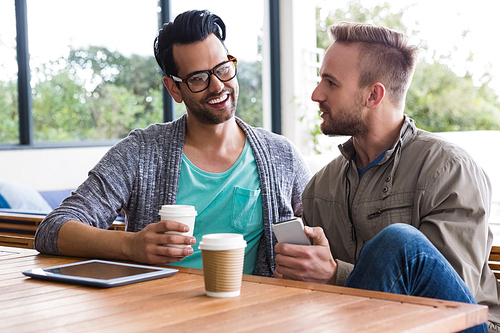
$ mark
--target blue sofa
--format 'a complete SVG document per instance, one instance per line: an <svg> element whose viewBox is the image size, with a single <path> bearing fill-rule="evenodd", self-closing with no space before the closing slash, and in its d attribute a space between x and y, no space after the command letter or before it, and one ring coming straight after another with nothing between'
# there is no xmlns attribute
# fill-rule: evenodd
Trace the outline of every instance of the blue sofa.
<svg viewBox="0 0 500 333"><path fill-rule="evenodd" d="M72 189L47 191L37 191L29 187L11 182L0 181L0 212L5 212L27 214L41 214L45 215L60 205L63 200L70 195L71 195ZM123 215L117 217L116 221L124 221Z"/></svg>

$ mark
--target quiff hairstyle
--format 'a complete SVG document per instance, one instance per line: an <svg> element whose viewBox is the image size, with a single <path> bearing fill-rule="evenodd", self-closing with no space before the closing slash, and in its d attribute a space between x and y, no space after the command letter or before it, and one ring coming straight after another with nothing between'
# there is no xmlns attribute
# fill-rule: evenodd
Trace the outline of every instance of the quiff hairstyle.
<svg viewBox="0 0 500 333"><path fill-rule="evenodd" d="M358 84L360 88L366 87L376 82L381 82L386 87L389 100L396 106L400 107L404 107L406 93L410 85L416 63L418 47L412 45L408 45L408 37L401 33L383 27L366 24L346 22L342 22L337 25L330 27L330 33L334 41L343 44L358 44L360 47L360 60L358 66L360 73L360 78Z"/></svg>
<svg viewBox="0 0 500 333"><path fill-rule="evenodd" d="M225 47L224 43L226 36L226 28L224 23L220 17L206 10L190 10L178 15L173 22L165 23L160 31L154 41L154 54L157 62L165 75L178 75L178 67L173 56L173 45L185 45L203 41L211 34L215 35Z"/></svg>

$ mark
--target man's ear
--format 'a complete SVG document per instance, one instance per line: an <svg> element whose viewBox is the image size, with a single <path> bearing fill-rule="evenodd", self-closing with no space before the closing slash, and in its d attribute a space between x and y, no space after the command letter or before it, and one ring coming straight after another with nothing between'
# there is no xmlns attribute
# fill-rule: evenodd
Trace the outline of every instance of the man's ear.
<svg viewBox="0 0 500 333"><path fill-rule="evenodd" d="M366 102L366 107L370 108L374 108L378 106L383 100L386 94L386 90L385 86L381 83L380 82L376 82L370 86L370 90L369 92L370 94Z"/></svg>
<svg viewBox="0 0 500 333"><path fill-rule="evenodd" d="M179 88L176 83L173 79L167 76L163 76L163 82L165 86L174 100L178 103L182 103L183 100L180 92Z"/></svg>

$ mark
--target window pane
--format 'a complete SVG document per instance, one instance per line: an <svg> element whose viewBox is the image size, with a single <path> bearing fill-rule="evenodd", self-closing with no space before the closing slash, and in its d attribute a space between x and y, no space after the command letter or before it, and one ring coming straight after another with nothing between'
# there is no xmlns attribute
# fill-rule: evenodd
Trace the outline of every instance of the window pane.
<svg viewBox="0 0 500 333"><path fill-rule="evenodd" d="M488 143L498 142L500 135L500 60L498 56L500 45L491 41L496 31L496 21L498 14L498 3L485 0L456 2L453 6L446 2L427 0L416 1L408 0L369 0L362 3L345 1L335 2L323 0L316 0L318 7L318 45L323 47L331 45L325 30L330 25L343 20L372 23L407 32L412 42L421 46L419 60L407 95L405 112L415 120L417 127L433 132L439 132L445 139L455 143L466 150L484 170L488 174L492 187L492 201L490 223L496 224L495 228L500 231L500 176L498 172L498 154L492 153ZM318 132L317 136L332 141ZM335 148L331 152L340 153Z"/></svg>
<svg viewBox="0 0 500 333"><path fill-rule="evenodd" d="M30 63L32 76L34 135L36 142L51 141L78 141L123 138L133 129L162 121L161 75L154 60L152 44L158 30L157 0L89 0L82 2L58 0L28 0L28 22L30 49Z"/></svg>
<svg viewBox="0 0 500 333"><path fill-rule="evenodd" d="M0 55L0 89L0 144L9 143L19 143L19 129L18 106L17 81L16 41L16 29L14 1L2 1L0 4Z"/></svg>
<svg viewBox="0 0 500 333"><path fill-rule="evenodd" d="M231 2L221 1L192 0L188 1L180 0L171 0L172 19L184 11L196 9L201 10L206 9L221 17L225 24L227 36L225 44L230 54L238 59L238 70L239 96L236 115L251 125L258 126L263 126L262 81L262 56L261 47L264 13L264 1L235 1Z"/></svg>

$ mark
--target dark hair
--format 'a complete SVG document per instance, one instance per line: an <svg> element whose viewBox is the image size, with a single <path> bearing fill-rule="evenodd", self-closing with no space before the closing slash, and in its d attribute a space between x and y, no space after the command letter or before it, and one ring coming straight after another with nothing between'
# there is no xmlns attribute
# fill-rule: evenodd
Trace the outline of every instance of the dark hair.
<svg viewBox="0 0 500 333"><path fill-rule="evenodd" d="M359 86L364 87L378 81L383 83L388 90L388 97L395 105L404 106L405 96L410 84L416 63L418 47L409 44L409 40L407 36L399 32L382 27L366 24L347 22L342 22L337 25L330 27L330 32L335 42L348 44L355 43L360 43L360 54L362 58L360 61L360 77Z"/></svg>
<svg viewBox="0 0 500 333"><path fill-rule="evenodd" d="M189 44L205 40L210 34L214 34L221 42L224 46L224 41L226 37L226 31L225 24L219 16L211 13L207 10L191 10L178 15L173 22L165 23L155 39L154 44L154 54L157 62L163 71L165 75L177 75L178 68L173 57L173 45L178 44L182 45Z"/></svg>

